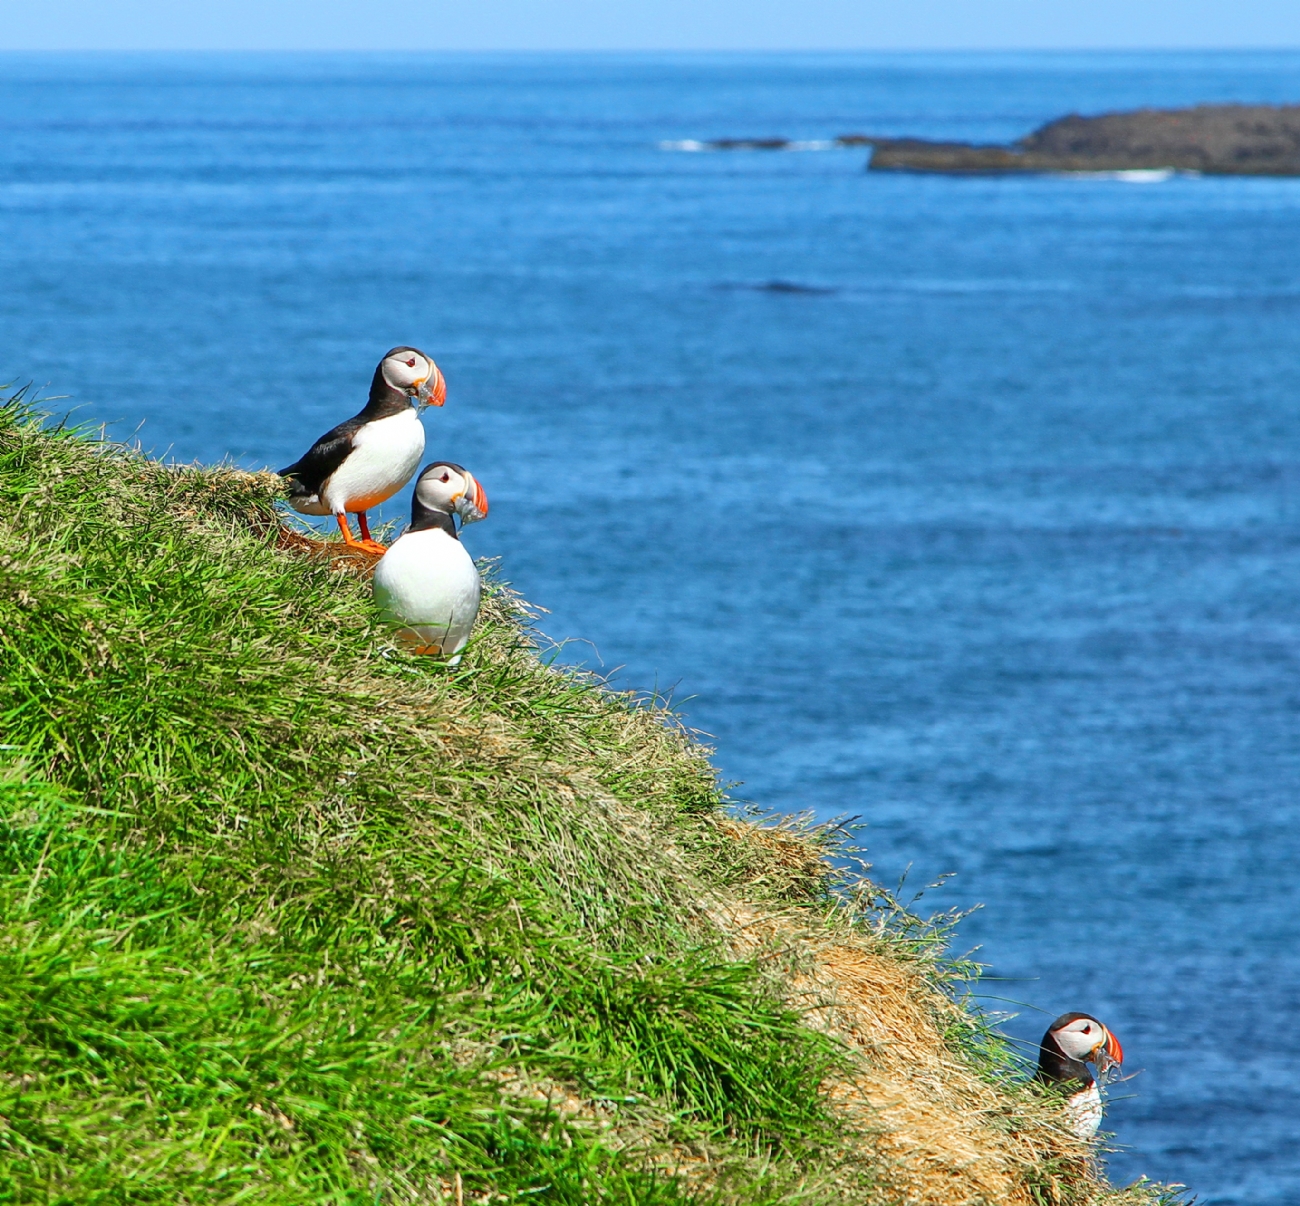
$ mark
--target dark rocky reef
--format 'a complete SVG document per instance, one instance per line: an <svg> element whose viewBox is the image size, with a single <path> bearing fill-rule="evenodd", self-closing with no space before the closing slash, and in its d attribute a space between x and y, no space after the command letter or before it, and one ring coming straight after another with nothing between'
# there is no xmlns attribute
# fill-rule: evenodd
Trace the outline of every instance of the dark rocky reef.
<svg viewBox="0 0 1300 1206"><path fill-rule="evenodd" d="M708 149L721 151L734 150L787 150L793 145L792 140L776 137L769 138L723 138L706 141L703 145Z"/></svg>
<svg viewBox="0 0 1300 1206"><path fill-rule="evenodd" d="M1225 104L1174 110L1147 109L1088 117L1072 115L1051 122L1011 145L984 145L853 135L841 137L838 144L872 146L869 170L968 173L1104 171L1171 169L1209 174L1300 176L1300 105L1272 106Z"/></svg>

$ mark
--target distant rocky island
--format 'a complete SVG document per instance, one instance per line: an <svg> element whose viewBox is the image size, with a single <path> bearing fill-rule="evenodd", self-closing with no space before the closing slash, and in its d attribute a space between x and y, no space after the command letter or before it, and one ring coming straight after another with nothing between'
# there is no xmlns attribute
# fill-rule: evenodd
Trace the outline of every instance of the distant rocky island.
<svg viewBox="0 0 1300 1206"><path fill-rule="evenodd" d="M1213 174L1256 175L1300 175L1300 106L1204 105L1178 110L1147 109L1089 117L1071 115L1051 122L1011 145L980 145L907 139L860 138L873 147L869 170L901 170L940 172L1000 172L1115 171L1164 168Z"/></svg>
<svg viewBox="0 0 1300 1206"><path fill-rule="evenodd" d="M1047 123L1024 138L1010 144L994 145L853 134L837 138L835 145L872 147L868 170L955 173L1084 172L1170 169L1208 174L1300 176L1300 104L1282 106L1217 104L1170 110L1148 109L1091 116L1070 115ZM795 150L800 144L773 139L720 139L704 145L715 150Z"/></svg>

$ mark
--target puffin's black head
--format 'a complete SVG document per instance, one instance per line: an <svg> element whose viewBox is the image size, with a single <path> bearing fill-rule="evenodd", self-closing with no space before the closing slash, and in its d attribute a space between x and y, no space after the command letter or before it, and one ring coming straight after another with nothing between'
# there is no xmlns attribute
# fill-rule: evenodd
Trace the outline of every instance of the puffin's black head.
<svg viewBox="0 0 1300 1206"><path fill-rule="evenodd" d="M488 514L488 503L485 492L474 477L462 466L449 462L436 462L423 469L417 479L412 502L412 530L418 530L423 526L429 526L433 516L459 514L463 525L483 519Z"/></svg>
<svg viewBox="0 0 1300 1206"><path fill-rule="evenodd" d="M370 402L374 404L399 397L413 398L418 406L429 405L441 406L445 403L446 389L445 380L431 357L413 347L395 347L387 353L376 368L370 391Z"/></svg>
<svg viewBox="0 0 1300 1206"><path fill-rule="evenodd" d="M1040 1044L1038 1079L1053 1083L1072 1081L1092 1082L1093 1077L1086 1065L1092 1061L1101 1072L1123 1062L1123 1049L1117 1038L1096 1018L1086 1013L1072 1012L1058 1017L1049 1027Z"/></svg>

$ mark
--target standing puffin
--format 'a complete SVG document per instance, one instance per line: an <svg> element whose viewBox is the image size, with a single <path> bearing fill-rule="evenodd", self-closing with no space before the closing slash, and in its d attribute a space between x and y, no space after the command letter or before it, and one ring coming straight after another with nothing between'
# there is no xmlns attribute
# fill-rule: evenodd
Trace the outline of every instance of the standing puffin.
<svg viewBox="0 0 1300 1206"><path fill-rule="evenodd" d="M425 435L418 413L426 405L444 405L446 384L434 361L416 348L398 347L388 351L374 372L367 404L361 412L325 433L298 461L278 472L289 481L288 503L302 514L335 516L347 545L382 554L384 546L371 539L366 514L406 485L424 453ZM362 540L354 540L346 518L347 511L357 515Z"/></svg>
<svg viewBox="0 0 1300 1206"><path fill-rule="evenodd" d="M1067 1110L1072 1131L1081 1139L1091 1139L1099 1128L1103 1109L1098 1084L1087 1064L1093 1062L1101 1074L1124 1060L1121 1043L1100 1021L1086 1013L1072 1012L1058 1017L1049 1027L1040 1044L1039 1064L1036 1079L1043 1083L1057 1086L1067 1094Z"/></svg>
<svg viewBox="0 0 1300 1206"><path fill-rule="evenodd" d="M482 588L478 571L458 536L452 513L461 515L462 525L482 519L488 512L488 499L474 477L460 465L440 461L423 469L417 481L413 498L411 523L376 565L373 578L374 597L385 620L403 625L396 635L416 653L447 657L452 665L458 665L478 612Z"/></svg>

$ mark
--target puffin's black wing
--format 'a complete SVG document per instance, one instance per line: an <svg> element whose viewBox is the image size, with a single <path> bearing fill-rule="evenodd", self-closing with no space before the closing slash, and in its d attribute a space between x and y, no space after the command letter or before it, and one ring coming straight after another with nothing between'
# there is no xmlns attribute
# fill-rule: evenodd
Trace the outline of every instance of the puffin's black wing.
<svg viewBox="0 0 1300 1206"><path fill-rule="evenodd" d="M354 435L364 423L360 416L355 416L332 429L315 442L307 452L295 463L278 471L280 476L293 479L296 494L299 490L308 494L319 494L325 483L352 451Z"/></svg>

